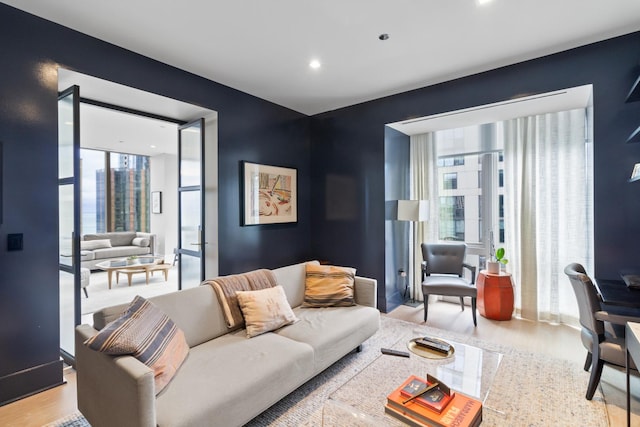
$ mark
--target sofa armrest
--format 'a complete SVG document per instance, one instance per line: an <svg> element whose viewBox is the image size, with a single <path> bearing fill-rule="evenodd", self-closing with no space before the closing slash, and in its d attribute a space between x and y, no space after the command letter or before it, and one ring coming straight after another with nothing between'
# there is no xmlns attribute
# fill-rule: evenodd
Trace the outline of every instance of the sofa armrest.
<svg viewBox="0 0 640 427"><path fill-rule="evenodd" d="M357 304L377 308L377 279L366 278L357 276L355 278L355 299Z"/></svg>
<svg viewBox="0 0 640 427"><path fill-rule="evenodd" d="M82 343L98 332L89 325L80 325L76 327L75 346L77 393L78 408L88 420L93 427L107 426L156 427L156 422L154 374L152 370L132 356L111 356L92 350Z"/></svg>
<svg viewBox="0 0 640 427"><path fill-rule="evenodd" d="M140 232L136 232L136 237L148 238L149 240L149 246L151 251L150 255L154 255L156 254L156 250L155 246L156 242L156 235L152 233Z"/></svg>

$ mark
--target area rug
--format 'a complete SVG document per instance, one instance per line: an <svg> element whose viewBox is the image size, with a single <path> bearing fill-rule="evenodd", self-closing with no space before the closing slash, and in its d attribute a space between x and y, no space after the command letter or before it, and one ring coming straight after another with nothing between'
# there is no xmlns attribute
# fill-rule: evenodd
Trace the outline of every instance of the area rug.
<svg viewBox="0 0 640 427"><path fill-rule="evenodd" d="M362 352L349 354L320 374L287 396L246 425L250 427L265 426L355 426L353 419L345 418L340 421L323 422L323 408L330 395L379 356L381 347L391 347L402 348L403 343L398 343L398 338L418 329L428 335L444 338L499 352L504 355L485 403L488 409L483 412L483 426L585 426L604 427L609 426L605 402L599 387L592 401L584 400L584 392L589 376L581 367L564 360L549 358L539 354L523 352L504 346L485 342L460 334L452 333L423 325L382 317L380 330L364 343ZM89 425L79 413L49 425L56 427L85 427Z"/></svg>

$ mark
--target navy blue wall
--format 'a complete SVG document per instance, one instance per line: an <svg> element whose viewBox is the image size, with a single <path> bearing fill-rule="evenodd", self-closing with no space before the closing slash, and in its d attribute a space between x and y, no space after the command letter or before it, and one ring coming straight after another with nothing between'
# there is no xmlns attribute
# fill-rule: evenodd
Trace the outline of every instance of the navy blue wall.
<svg viewBox="0 0 640 427"><path fill-rule="evenodd" d="M405 297L404 293L405 287L412 285L409 267L410 247L410 222L395 220L397 213L397 200L406 200L410 198L410 178L408 165L410 160L410 137L389 127L385 127L385 206L386 210L385 217L385 280L386 288L384 294L378 293L378 307L385 312L403 303ZM400 269L406 272L405 277L399 274Z"/></svg>
<svg viewBox="0 0 640 427"><path fill-rule="evenodd" d="M534 94L587 84L594 86L595 275L601 278L616 278L621 267L640 266L640 251L636 242L640 239L640 183L627 183L634 163L640 161L640 144L624 144L630 133L640 125L640 102L625 104L625 97L640 72L640 32L475 75L318 115L312 118L312 153L317 162L313 167L312 189L319 197L312 199L312 210L316 215L313 222L312 239L315 251L331 254L335 263L356 266L360 274L378 279L379 294L386 295L385 283L384 234L385 205L384 158L384 124L392 122L500 101L527 94ZM332 209L324 204L322 183L324 174L338 169L347 171L358 183L361 193L358 197L360 216L349 224L338 224L327 220L321 215ZM342 242L339 249L335 250L336 242ZM342 238L348 230L349 239Z"/></svg>
<svg viewBox="0 0 640 427"><path fill-rule="evenodd" d="M87 36L0 4L0 140L3 144L3 219L0 230L0 403L61 382L62 374L59 353L57 149L57 66L62 67L215 110L219 112L219 268L221 275L262 267L276 267L311 258L310 231L309 120L306 116ZM279 226L240 227L240 164L242 160L298 168L298 223ZM7 233L24 233L24 251L7 253Z"/></svg>

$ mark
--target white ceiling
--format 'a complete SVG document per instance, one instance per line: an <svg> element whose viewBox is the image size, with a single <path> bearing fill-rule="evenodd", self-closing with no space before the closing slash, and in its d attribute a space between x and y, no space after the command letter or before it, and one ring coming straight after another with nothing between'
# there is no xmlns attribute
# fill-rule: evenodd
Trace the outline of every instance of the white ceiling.
<svg viewBox="0 0 640 427"><path fill-rule="evenodd" d="M80 115L81 147L87 148L151 156L167 153L177 155L178 125L174 123L88 104L81 102ZM202 117L213 118L217 117L216 112L197 106L72 71L60 67L58 71L58 89L61 91L73 85L79 85L81 98L97 101L185 122L191 121Z"/></svg>
<svg viewBox="0 0 640 427"><path fill-rule="evenodd" d="M80 113L81 134L80 138L82 147L106 151L152 156L163 154L177 154L178 133L176 124L124 113L87 104L81 104Z"/></svg>
<svg viewBox="0 0 640 427"><path fill-rule="evenodd" d="M223 1L219 0L108 0L2 0L10 5L163 62L306 114L314 114L441 82L640 30L640 0L495 0L483 6L476 0L270 0ZM322 62L321 69L313 70L307 66L314 57ZM377 38L383 32L391 36L384 42Z"/></svg>

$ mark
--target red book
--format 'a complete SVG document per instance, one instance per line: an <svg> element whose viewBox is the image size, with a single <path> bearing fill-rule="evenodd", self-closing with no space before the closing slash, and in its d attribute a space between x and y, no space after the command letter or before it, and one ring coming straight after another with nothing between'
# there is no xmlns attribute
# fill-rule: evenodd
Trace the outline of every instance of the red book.
<svg viewBox="0 0 640 427"><path fill-rule="evenodd" d="M427 408L414 400L404 403L409 398L401 392L409 383L417 377L411 376L399 387L387 396L387 403L385 406L385 410L388 414L407 422L412 425L436 427L448 427L452 426L461 427L474 427L480 424L482 420L482 402L459 393L454 394L451 399L441 413L435 411Z"/></svg>

